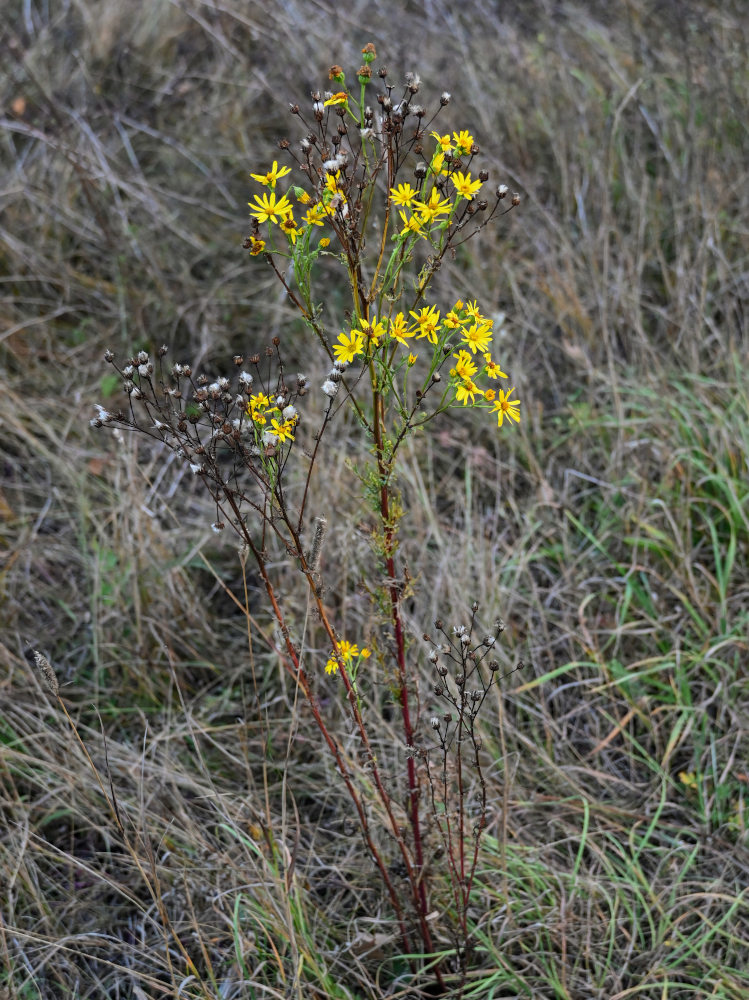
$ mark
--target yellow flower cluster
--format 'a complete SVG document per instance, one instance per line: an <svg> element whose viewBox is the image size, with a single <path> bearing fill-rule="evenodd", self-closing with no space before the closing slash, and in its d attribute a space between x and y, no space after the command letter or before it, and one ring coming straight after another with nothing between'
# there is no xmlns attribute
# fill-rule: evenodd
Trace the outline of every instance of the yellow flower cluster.
<svg viewBox="0 0 749 1000"><path fill-rule="evenodd" d="M279 407L271 402L270 398L264 393L260 392L251 396L246 406L246 411L253 424L258 431L274 438L276 443L281 444L285 442L294 440L293 430L298 420L296 413L285 418Z"/></svg>
<svg viewBox="0 0 749 1000"><path fill-rule="evenodd" d="M348 205L344 191L339 185L339 171L327 174L320 198L318 202L301 188L294 186L291 190L304 211L302 223L298 225L294 217L294 207L287 192L279 197L275 191L276 181L290 173L290 167L279 167L275 160L271 169L265 174L251 174L251 177L270 190L254 196L254 200L248 203L251 210L249 214L259 222L278 225L293 246L297 238L312 226L323 226L326 218L340 211L344 216L348 214ZM250 240L250 252L254 257L265 249L265 241L253 236ZM326 239L320 241L320 246L327 246L330 241Z"/></svg>
<svg viewBox="0 0 749 1000"><path fill-rule="evenodd" d="M359 649L358 644L353 644L345 640L341 640L338 644L341 659L346 667L350 666L354 660L359 661L367 658L371 655L371 651L366 648ZM332 657L327 660L325 668L326 673L333 674L337 672L339 668L338 658Z"/></svg>
<svg viewBox="0 0 749 1000"><path fill-rule="evenodd" d="M432 227L450 217L461 198L471 201L483 182L460 170L450 170L445 158L447 151L457 157L472 154L474 139L466 130L441 136L436 132L430 133L436 139L436 149L430 163L426 181L420 192L409 183L401 183L390 189L390 202L398 208L402 224L401 235L413 234L427 238ZM292 188L301 206L307 206L302 225L298 226L294 217L294 208L287 194L277 196L275 190L277 181L290 173L290 167L280 167L275 160L271 169L265 173L251 174L252 178L270 190L257 196L249 203L251 214L260 223L278 224L292 244L310 225L323 226L326 217L340 211L344 216L349 213L345 192L339 185L339 171L328 172L320 200L314 200L304 189ZM445 197L435 181L441 177L447 177L453 186L454 200ZM346 93L338 93L325 102L326 106L346 103ZM257 256L264 248L264 241L252 238L251 253Z"/></svg>
<svg viewBox="0 0 749 1000"><path fill-rule="evenodd" d="M429 165L426 184L421 192L413 188L410 183L399 184L390 189L390 203L398 207L403 226L401 234L415 234L427 238L427 232L434 224L443 222L445 217L450 217L461 199L471 201L482 186L482 181L461 170L451 169L445 154L449 152L455 157L471 155L474 144L473 137L465 130L451 134L440 135L436 132L430 133L436 141L436 148ZM443 196L445 190L436 184L437 178L448 178L453 188L455 200ZM426 191L431 178L431 188ZM404 209L410 209L409 215Z"/></svg>
<svg viewBox="0 0 749 1000"><path fill-rule="evenodd" d="M453 338L458 338L457 353L452 354L455 361L450 373L455 400L464 405L489 405L490 411L497 414L498 426L502 425L505 416L519 423L519 401L511 398L514 390L505 391L479 387L475 380L478 376L494 380L508 377L491 355L493 321L482 315L475 301L465 304L459 300L443 318L435 306L425 306L409 313L410 321L402 311L391 317L360 320L350 333L341 333L333 349L337 362L352 363L358 355L366 359L372 358L379 348L397 343L409 350L408 365L412 366L417 357L412 352L412 341L424 339L435 348L453 347Z"/></svg>
<svg viewBox="0 0 749 1000"><path fill-rule="evenodd" d="M350 332L342 332L332 350L337 361L350 364L358 357L369 361L382 349L379 360L392 362L393 352L387 349L400 345L408 349L407 364L410 369L417 360L413 342L425 339L432 348L432 361L437 351L458 349L450 372L453 400L460 404L489 408L501 426L505 417L519 423L519 400L512 398L514 390L494 389L489 382L484 389L478 384L482 379L495 380L508 377L491 355L493 322L480 314L475 302L465 305L460 301L443 317L435 306L423 306L411 312L387 316L360 318ZM483 184L460 167L462 157L470 158L477 150L473 137L466 129L442 135L432 131L436 146L423 181L417 190L411 183L398 183L389 190L390 205L397 208L403 225L397 237L399 244L415 236L434 242L432 233L447 226L461 200L471 201ZM279 197L275 190L277 182L291 172L274 161L269 172L250 175L267 190L250 201L251 215L260 223L277 224L292 244L313 226L323 226L328 218L349 215L347 196L338 170L328 169L316 198L297 186ZM266 243L254 233L248 246L253 256L263 252ZM292 436L288 424L278 424L274 431L281 442ZM324 102L328 106L346 104L347 96L342 90ZM289 196L295 197L304 215L298 226ZM255 424L263 411L251 411ZM329 245L327 237L319 242L321 247Z"/></svg>

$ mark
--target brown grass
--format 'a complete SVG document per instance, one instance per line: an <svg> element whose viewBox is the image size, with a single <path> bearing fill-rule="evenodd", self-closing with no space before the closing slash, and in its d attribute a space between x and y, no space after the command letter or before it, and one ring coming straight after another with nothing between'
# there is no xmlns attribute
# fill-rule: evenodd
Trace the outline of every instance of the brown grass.
<svg viewBox="0 0 749 1000"><path fill-rule="evenodd" d="M475 598L488 625L500 613L508 625L502 665L528 664L507 679L484 734L492 812L473 917L478 948L468 989L477 997L743 997L749 989L748 831L749 623L748 137L749 41L743 3L505 3L377 5L158 3L13 3L3 26L0 213L0 602L0 987L7 997L415 997L380 886L349 829L347 801L305 711L278 667L272 625L254 578L243 579L235 550L211 534L212 509L172 462L135 440L108 437L87 422L109 391L102 354L169 344L171 355L212 371L279 334L291 366L317 377L324 369L267 273L242 252L250 171L278 156L277 138L297 138L286 105L325 83L329 63L352 65L370 38L395 76L414 68L431 94L451 90L450 127L473 129L497 179L522 192L521 208L439 272L437 290L508 314L505 363L523 401L523 424L507 434L452 417L413 445L400 481L408 511L402 547L419 586L406 611L415 638L438 616L457 623ZM362 585L371 556L348 460L356 455L356 428L343 426L311 504L330 521L322 560L341 569L341 619L359 634L372 626ZM377 751L396 778L404 764L398 734L383 723ZM52 663L75 733L33 661L37 649ZM304 589L289 569L283 584L305 625ZM325 305L334 326L345 305L335 285Z"/></svg>

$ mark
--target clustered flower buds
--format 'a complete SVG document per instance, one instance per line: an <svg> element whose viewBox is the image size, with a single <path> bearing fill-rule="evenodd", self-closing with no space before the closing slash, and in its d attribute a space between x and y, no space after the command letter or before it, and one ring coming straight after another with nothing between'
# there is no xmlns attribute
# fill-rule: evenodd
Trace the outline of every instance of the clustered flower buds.
<svg viewBox="0 0 749 1000"><path fill-rule="evenodd" d="M498 666L495 660L488 662L489 676L485 680L480 668L488 653L496 644L498 636L504 628L504 623L498 618L494 624L495 632L474 645L475 617L479 609L478 601L471 605L470 625L456 624L448 634L441 619L435 620L435 629L442 634L445 642L435 643L426 632L422 638L431 646L427 658L434 667L438 676L438 682L433 687L435 696L453 706L457 713L455 733L462 726L467 733L472 733L475 720L486 696L494 681ZM450 736L446 731L442 738L443 749L449 742ZM480 687L470 692L466 690L468 685L478 683ZM441 662L440 657L446 657L446 663Z"/></svg>
<svg viewBox="0 0 749 1000"><path fill-rule="evenodd" d="M177 454L188 466L193 475L201 477L210 491L220 512L226 510L236 523L238 509L246 503L262 506L275 481L272 463L292 450L300 417L297 401L304 391L306 377L298 375L295 388L285 382L278 342L275 338L270 356L278 355L278 376L272 385L260 372L258 354L248 359L256 374L243 369L232 379L222 374L212 380L202 373L194 378L191 365L175 362L168 373L161 368L166 347L157 350L155 362L142 350L119 367L112 351L106 351L105 358L123 378L122 388L129 398L129 413L112 412L97 404L92 426L116 425L138 431L156 440ZM214 532L221 532L225 525L224 517L217 517L211 527ZM236 369L244 363L244 358L236 354L233 360Z"/></svg>

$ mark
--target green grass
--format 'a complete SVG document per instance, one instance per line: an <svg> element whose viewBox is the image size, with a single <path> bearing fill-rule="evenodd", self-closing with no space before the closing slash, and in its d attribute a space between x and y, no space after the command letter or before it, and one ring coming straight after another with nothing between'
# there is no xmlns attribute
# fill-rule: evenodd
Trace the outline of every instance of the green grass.
<svg viewBox="0 0 749 1000"><path fill-rule="evenodd" d="M498 654L506 675L484 718L483 747L490 813L470 916L474 949L466 997L740 999L749 992L749 435L747 198L749 42L742 4L571 4L482 5L414 5L394 14L383 34L379 12L360 2L345 16L327 3L312 17L308 4L82 3L12 5L3 28L0 224L0 994L14 1000L101 996L368 998L428 996L429 974L414 982L377 876L349 828L351 808L308 715L279 666L271 619L254 577L243 578L235 548L209 531L215 512L179 469L145 444L91 430L92 404L120 398L101 356L160 346L211 374L280 335L290 370L323 376L325 369L266 271L243 253L250 171L280 155L278 138L298 138L286 105L325 85L329 63L350 63L370 38L393 75L419 71L425 96L451 90L449 128L471 128L498 181L523 194L510 222L486 230L435 276L439 299L471 298L508 318L500 359L515 380L524 422L507 432L452 415L410 443L399 486L407 512L400 540L415 586L404 606L414 659L435 617L459 623L474 599L487 628L499 613L508 625ZM342 572L330 601L351 633L365 636L373 621L361 584L372 564L366 517L357 503L357 429L344 421L309 506L330 519L324 561ZM311 657L324 655L300 579L276 566ZM67 721L33 666L33 648L52 660L65 703L103 782L100 786ZM395 775L404 767L400 734L385 720L376 732L376 754ZM331 286L324 313L331 330L344 318L340 287ZM422 716L428 729L431 681L424 663ZM333 724L346 735L346 713L329 704ZM433 899L447 908L450 894L436 882Z"/></svg>

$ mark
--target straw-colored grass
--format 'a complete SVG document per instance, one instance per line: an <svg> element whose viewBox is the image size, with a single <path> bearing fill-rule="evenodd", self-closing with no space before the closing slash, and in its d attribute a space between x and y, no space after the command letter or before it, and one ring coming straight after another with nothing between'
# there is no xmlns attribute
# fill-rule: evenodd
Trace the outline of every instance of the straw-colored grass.
<svg viewBox="0 0 749 1000"><path fill-rule="evenodd" d="M169 344L170 356L214 372L278 334L291 367L318 377L326 369L266 271L243 252L250 172L280 156L276 139L297 137L287 104L324 85L330 63L352 64L370 39L395 77L415 69L431 94L452 91L449 126L474 131L496 180L522 192L521 207L440 269L436 289L508 315L501 362L516 378L524 422L501 432L455 414L412 443L399 481L408 513L401 536L416 590L404 609L415 643L436 617L459 623L474 599L487 626L500 613L507 624L500 656L509 673L483 724L490 813L472 912L475 945L466 997L740 999L749 993L749 259L749 23L742 3L516 3L308 4L65 0L62 4L12 3L1 28L0 203L0 995L13 1000L68 997L379 998L424 996L430 977L413 983L381 886L350 826L349 805L306 709L279 668L271 617L232 545L211 534L212 508L179 468L142 442L90 429L93 406L117 393L101 355ZM372 624L362 580L372 559L350 460L357 458L357 428L343 424L309 504L329 518L324 563L340 566L341 586L329 599L357 635ZM396 779L404 760L396 727L382 724L376 750ZM303 583L289 569L282 584L305 622ZM33 661L37 649L53 664L60 702ZM343 315L342 291L332 282L326 308L332 326ZM335 690L321 677L318 692L335 719ZM433 880L435 908L450 898Z"/></svg>

